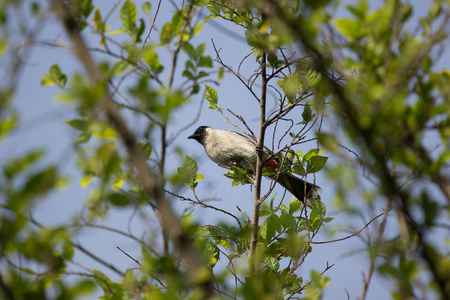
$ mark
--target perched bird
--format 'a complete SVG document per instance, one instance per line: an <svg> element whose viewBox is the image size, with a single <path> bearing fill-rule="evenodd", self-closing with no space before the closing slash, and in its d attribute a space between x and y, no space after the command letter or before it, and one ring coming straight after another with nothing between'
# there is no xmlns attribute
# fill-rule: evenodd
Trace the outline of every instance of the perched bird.
<svg viewBox="0 0 450 300"><path fill-rule="evenodd" d="M257 143L253 140L242 135L236 132L211 128L208 126L199 126L196 130L188 139L195 139L203 146L209 158L216 163L223 166L237 166L244 169L254 171L256 167L257 157ZM290 174L278 174L269 177L273 179L286 189L299 200L306 203L307 206L311 207L316 199L320 199L321 188L311 183L305 181ZM278 164L277 159L270 150L264 147L263 151L264 167L271 167L276 169Z"/></svg>

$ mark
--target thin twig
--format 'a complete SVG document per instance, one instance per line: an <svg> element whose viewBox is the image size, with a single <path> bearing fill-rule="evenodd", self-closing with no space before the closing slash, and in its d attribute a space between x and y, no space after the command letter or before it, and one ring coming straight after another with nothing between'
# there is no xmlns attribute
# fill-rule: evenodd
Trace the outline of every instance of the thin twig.
<svg viewBox="0 0 450 300"><path fill-rule="evenodd" d="M139 261L135 259L130 255L123 250L119 247L117 246L116 248L120 250L120 251L132 260L137 264L140 266L142 266L139 262Z"/></svg>

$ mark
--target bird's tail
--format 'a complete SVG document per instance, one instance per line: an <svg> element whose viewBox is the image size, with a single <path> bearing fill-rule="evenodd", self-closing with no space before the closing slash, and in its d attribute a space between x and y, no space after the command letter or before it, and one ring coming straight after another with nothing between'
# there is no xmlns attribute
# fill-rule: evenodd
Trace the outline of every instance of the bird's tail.
<svg viewBox="0 0 450 300"><path fill-rule="evenodd" d="M280 174L273 177L279 184L285 188L294 196L301 201L306 204L306 206L311 208L316 200L320 199L321 189L320 187L311 183L305 181L290 174Z"/></svg>

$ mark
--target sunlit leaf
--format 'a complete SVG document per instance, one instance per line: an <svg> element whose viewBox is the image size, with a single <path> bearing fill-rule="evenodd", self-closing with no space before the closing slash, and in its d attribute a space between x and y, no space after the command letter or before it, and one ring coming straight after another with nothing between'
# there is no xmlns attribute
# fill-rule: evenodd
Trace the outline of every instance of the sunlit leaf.
<svg viewBox="0 0 450 300"><path fill-rule="evenodd" d="M144 2L142 5L142 10L145 14L149 15L150 13L151 7L151 3L149 2Z"/></svg>
<svg viewBox="0 0 450 300"><path fill-rule="evenodd" d="M93 175L88 175L80 179L80 185L84 188L88 187L86 186L96 177Z"/></svg>
<svg viewBox="0 0 450 300"><path fill-rule="evenodd" d="M217 107L218 99L218 95L216 91L211 87L207 85L205 85L205 97L208 101L209 102L209 106L208 108L212 109L216 109Z"/></svg>
<svg viewBox="0 0 450 300"><path fill-rule="evenodd" d="M128 1L125 1L120 10L120 19L123 26L126 31L131 32L134 27L136 27L135 23L137 17L137 13L135 5L132 1L126 0Z"/></svg>

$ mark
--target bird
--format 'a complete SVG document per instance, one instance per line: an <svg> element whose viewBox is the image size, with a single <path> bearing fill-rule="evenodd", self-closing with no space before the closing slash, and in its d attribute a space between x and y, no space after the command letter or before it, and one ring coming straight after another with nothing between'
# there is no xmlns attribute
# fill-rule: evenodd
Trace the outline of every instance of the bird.
<svg viewBox="0 0 450 300"><path fill-rule="evenodd" d="M188 139L193 139L199 142L203 146L208 157L214 162L221 166L228 167L235 166L252 171L256 169L257 157L258 153L257 142L239 133L233 131L217 129L207 126L200 126L195 131ZM301 201L308 207L312 207L315 201L320 199L321 188L315 184L307 182L289 173L276 173L278 174L268 176L286 189L294 196ZM268 148L264 147L262 151L263 167L270 167L276 169L278 165L278 158Z"/></svg>

